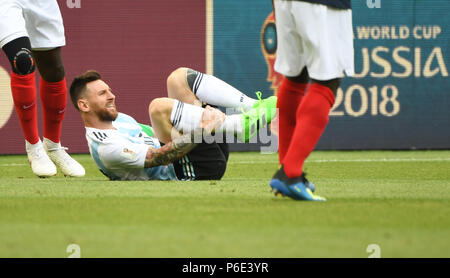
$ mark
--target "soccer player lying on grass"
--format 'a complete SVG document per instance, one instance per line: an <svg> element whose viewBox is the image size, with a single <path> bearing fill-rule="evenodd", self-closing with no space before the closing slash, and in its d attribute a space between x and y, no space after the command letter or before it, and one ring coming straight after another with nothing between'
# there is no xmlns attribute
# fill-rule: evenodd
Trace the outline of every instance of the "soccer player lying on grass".
<svg viewBox="0 0 450 278"><path fill-rule="evenodd" d="M101 172L112 180L216 180L221 178L225 172L228 155L228 144L220 142L206 143L201 134L226 134L233 133L240 141L247 142L254 136L259 128L268 125L275 115L276 96L265 99L252 99L218 78L186 68L179 68L170 74L167 80L168 98L156 98L150 102L149 111L152 127L138 123L135 119L128 115L118 112L115 104L116 98L108 84L103 81L97 71L88 71L74 79L70 88L71 100L80 113L86 128L86 135L91 155ZM241 109L241 114L227 115L210 105Z"/></svg>

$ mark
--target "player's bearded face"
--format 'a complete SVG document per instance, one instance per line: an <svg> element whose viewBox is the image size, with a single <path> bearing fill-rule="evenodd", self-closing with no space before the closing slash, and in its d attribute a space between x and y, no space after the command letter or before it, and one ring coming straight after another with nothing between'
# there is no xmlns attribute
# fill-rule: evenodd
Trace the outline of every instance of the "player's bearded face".
<svg viewBox="0 0 450 278"><path fill-rule="evenodd" d="M118 112L115 103L115 97L109 89L109 92L106 92L105 95L106 98L102 98L102 101L99 102L98 105L97 109L95 110L98 117L101 121L114 121L118 115Z"/></svg>
<svg viewBox="0 0 450 278"><path fill-rule="evenodd" d="M113 121L117 118L118 114L118 112L114 103L108 103L104 109L99 109L97 112L97 114L100 120L103 121Z"/></svg>
<svg viewBox="0 0 450 278"><path fill-rule="evenodd" d="M100 80L99 80L92 84L94 94L92 94L90 99L91 109L95 114L101 121L111 121L115 120L118 115L118 112L115 103L115 96L112 92L111 88L107 84Z"/></svg>

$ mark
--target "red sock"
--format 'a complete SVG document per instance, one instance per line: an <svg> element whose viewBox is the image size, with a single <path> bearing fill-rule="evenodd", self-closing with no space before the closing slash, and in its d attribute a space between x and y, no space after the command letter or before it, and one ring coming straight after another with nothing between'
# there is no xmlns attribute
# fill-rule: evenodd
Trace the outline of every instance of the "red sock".
<svg viewBox="0 0 450 278"><path fill-rule="evenodd" d="M44 132L44 137L47 138L56 143L60 142L61 129L66 107L67 99L67 92L66 79L56 82L47 82L41 76L40 83L40 95L43 108Z"/></svg>
<svg viewBox="0 0 450 278"><path fill-rule="evenodd" d="M296 123L296 112L301 102L307 88L307 84L299 83L291 81L284 77L280 86L277 93L277 108L279 108L279 120L279 161L282 165L286 153L289 147Z"/></svg>
<svg viewBox="0 0 450 278"><path fill-rule="evenodd" d="M36 93L35 72L25 75L21 75L11 72L11 90L16 112L17 112L20 122L25 139L30 143L33 144L37 143L39 140L38 128L37 123L37 103L36 105L37 98Z"/></svg>
<svg viewBox="0 0 450 278"><path fill-rule="evenodd" d="M312 83L307 93L297 111L296 117L297 121L293 136L287 153L284 158L283 164L286 175L290 178L294 178L299 176L302 174L304 162L309 155L313 150L319 139L325 129L329 119L329 112L334 102L334 96L331 90L327 87L316 83Z"/></svg>

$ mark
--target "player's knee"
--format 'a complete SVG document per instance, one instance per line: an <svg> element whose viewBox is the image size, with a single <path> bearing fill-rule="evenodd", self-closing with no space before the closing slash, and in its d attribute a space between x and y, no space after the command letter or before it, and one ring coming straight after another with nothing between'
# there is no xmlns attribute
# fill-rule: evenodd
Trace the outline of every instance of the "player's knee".
<svg viewBox="0 0 450 278"><path fill-rule="evenodd" d="M176 88L180 86L186 86L186 82L192 92L193 90L194 84L196 79L199 72L196 71L192 69L184 67L180 67L173 71L169 76L167 80L167 85L170 92L170 88Z"/></svg>
<svg viewBox="0 0 450 278"><path fill-rule="evenodd" d="M49 54L43 55L42 51L37 51L39 52L34 52L36 56L37 60L39 64L39 71L41 76L45 81L50 82L58 82L62 80L65 76L65 71L63 63L61 57L58 57L58 52L55 51ZM45 51L48 52L50 51Z"/></svg>
<svg viewBox="0 0 450 278"><path fill-rule="evenodd" d="M13 72L20 75L24 75L32 73L35 71L35 60L31 50L31 45L30 41L28 37L20 37L4 45L2 49L5 53L9 60L11 64Z"/></svg>
<svg viewBox="0 0 450 278"><path fill-rule="evenodd" d="M14 72L20 75L24 75L32 73L35 71L35 62L31 50L30 50L26 48L23 48L18 51L15 54L11 61L13 72Z"/></svg>
<svg viewBox="0 0 450 278"><path fill-rule="evenodd" d="M184 81L186 77L186 73L188 70L187 68L183 67L179 67L170 74L167 79L167 87L169 88L173 88L180 85L181 84L186 84L182 81Z"/></svg>
<svg viewBox="0 0 450 278"><path fill-rule="evenodd" d="M306 67L304 67L300 74L297 76L292 77L286 76L287 79L293 82L299 83L303 83L304 84L309 82L309 75Z"/></svg>
<svg viewBox="0 0 450 278"><path fill-rule="evenodd" d="M326 85L330 88L334 95L336 95L337 90L340 85L340 79L338 78L334 79L333 79L327 82L329 83Z"/></svg>
<svg viewBox="0 0 450 278"><path fill-rule="evenodd" d="M163 117L170 116L171 111L173 103L173 100L172 100L168 98L157 98L153 100L152 101L149 106L149 114L152 119L158 118L159 117Z"/></svg>
<svg viewBox="0 0 450 278"><path fill-rule="evenodd" d="M40 70L40 75L41 73L42 78L48 82L58 82L62 80L65 76L65 72L63 64L56 64L52 67L51 67Z"/></svg>
<svg viewBox="0 0 450 278"><path fill-rule="evenodd" d="M338 78L334 79L324 81L314 80L312 81L319 84L320 84L327 87L332 91L335 96L337 91L337 90L340 85L340 79Z"/></svg>

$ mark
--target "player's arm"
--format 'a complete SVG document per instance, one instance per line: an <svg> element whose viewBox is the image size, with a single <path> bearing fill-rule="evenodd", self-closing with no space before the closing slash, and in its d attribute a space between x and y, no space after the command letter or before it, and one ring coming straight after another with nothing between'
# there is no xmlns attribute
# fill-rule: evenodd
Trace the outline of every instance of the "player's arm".
<svg viewBox="0 0 450 278"><path fill-rule="evenodd" d="M197 145L194 141L193 134L186 134L174 139L170 142L158 149L151 147L148 149L145 161L144 167L147 168L163 165L169 164L179 159L185 155L190 151Z"/></svg>

